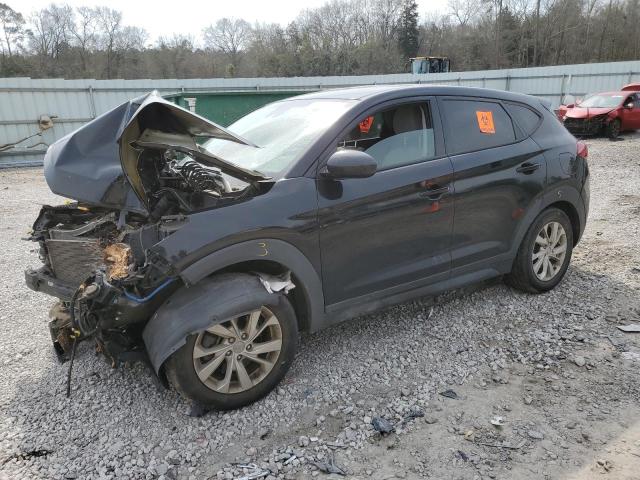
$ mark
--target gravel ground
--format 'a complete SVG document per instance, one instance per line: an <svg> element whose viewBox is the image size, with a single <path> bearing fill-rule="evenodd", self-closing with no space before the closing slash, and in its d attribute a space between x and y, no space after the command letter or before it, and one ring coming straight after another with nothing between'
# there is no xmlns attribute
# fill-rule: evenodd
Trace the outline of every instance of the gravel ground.
<svg viewBox="0 0 640 480"><path fill-rule="evenodd" d="M535 296L518 293L496 281L438 297L405 304L304 337L293 368L278 389L262 401L239 411L189 417L189 406L173 392L158 390L142 366L110 369L88 344L82 345L74 369L73 394L69 400L64 396L66 367L56 363L46 325L51 299L28 290L23 284L23 268L38 264L34 245L21 241L41 204L61 201L49 192L39 170L0 171L0 388L0 478L95 478L170 479L183 478L305 478L309 476L340 477L318 470L333 464L350 478L530 479L640 479L640 335L622 333L615 326L640 321L640 135L626 135L621 141L589 140L592 187L591 218L564 282L551 293ZM381 417L394 425L396 431L382 437L370 424Z"/></svg>

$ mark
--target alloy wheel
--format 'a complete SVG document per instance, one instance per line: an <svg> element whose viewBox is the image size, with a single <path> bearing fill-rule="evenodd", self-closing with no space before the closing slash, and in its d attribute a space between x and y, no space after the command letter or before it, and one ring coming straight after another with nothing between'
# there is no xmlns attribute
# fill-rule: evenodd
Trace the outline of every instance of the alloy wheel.
<svg viewBox="0 0 640 480"><path fill-rule="evenodd" d="M555 277L562 268L567 251L567 236L564 227L558 222L553 221L545 224L536 236L532 256L532 262L533 270L537 278L542 281L549 281Z"/></svg>
<svg viewBox="0 0 640 480"><path fill-rule="evenodd" d="M193 349L193 362L196 374L202 383L212 390L220 393L231 394L246 391L258 384L270 373L278 360L282 347L282 329L278 318L267 308L263 306L259 309L212 326L198 334Z"/></svg>

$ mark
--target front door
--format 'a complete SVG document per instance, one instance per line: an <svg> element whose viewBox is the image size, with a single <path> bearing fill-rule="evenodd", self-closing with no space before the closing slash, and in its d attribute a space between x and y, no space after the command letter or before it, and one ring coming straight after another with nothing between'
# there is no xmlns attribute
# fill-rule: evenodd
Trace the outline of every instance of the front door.
<svg viewBox="0 0 640 480"><path fill-rule="evenodd" d="M623 121L622 122L622 126L623 130L640 130L640 92L629 96L625 101L623 105L633 104L632 108L623 108L621 113Z"/></svg>
<svg viewBox="0 0 640 480"><path fill-rule="evenodd" d="M361 149L373 156L378 166L377 172L370 178L334 180L317 177L323 284L326 305L334 305L351 300L365 299L368 294L380 296L448 277L450 265L449 249L453 214L451 199L452 164L444 154L441 127L434 99L425 99L412 103L385 106L367 113L340 138L335 147Z"/></svg>

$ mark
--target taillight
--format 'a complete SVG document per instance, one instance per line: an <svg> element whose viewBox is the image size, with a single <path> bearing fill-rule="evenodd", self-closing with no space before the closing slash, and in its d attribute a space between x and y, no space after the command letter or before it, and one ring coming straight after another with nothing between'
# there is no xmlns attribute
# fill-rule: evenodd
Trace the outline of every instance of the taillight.
<svg viewBox="0 0 640 480"><path fill-rule="evenodd" d="M576 152L577 156L586 159L588 156L588 148L586 143L582 141L577 141L577 148Z"/></svg>

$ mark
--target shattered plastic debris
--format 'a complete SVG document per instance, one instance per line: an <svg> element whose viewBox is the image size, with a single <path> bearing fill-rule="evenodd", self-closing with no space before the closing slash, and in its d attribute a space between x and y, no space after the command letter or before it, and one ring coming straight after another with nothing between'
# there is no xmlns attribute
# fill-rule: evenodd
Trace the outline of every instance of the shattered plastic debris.
<svg viewBox="0 0 640 480"><path fill-rule="evenodd" d="M457 399L459 398L456 392L450 389L449 389L442 392L440 392L440 395L445 397L453 399Z"/></svg>
<svg viewBox="0 0 640 480"><path fill-rule="evenodd" d="M253 480L269 476L272 472L267 469L263 469L254 464L242 465L238 463L237 467L243 469L248 469L253 471L249 473L238 478L238 480Z"/></svg>
<svg viewBox="0 0 640 480"><path fill-rule="evenodd" d="M374 417L371 422L374 429L384 435L393 432L395 428L393 424L384 418L380 417Z"/></svg>
<svg viewBox="0 0 640 480"><path fill-rule="evenodd" d="M499 427L503 426L505 422L503 417L501 416L494 416L490 421L491 424L497 427Z"/></svg>
<svg viewBox="0 0 640 480"><path fill-rule="evenodd" d="M131 262L131 249L126 243L114 243L107 246L104 250L104 260L107 266L107 276L109 280L125 278L128 274L128 269Z"/></svg>
<svg viewBox="0 0 640 480"><path fill-rule="evenodd" d="M640 324L630 324L628 325L618 325L617 328L622 331L626 333L640 333Z"/></svg>
<svg viewBox="0 0 640 480"><path fill-rule="evenodd" d="M260 281L267 291L270 293L282 292L286 294L296 286L293 283L290 278L291 275L289 271L288 271L283 274L278 276L266 274L261 272L256 273Z"/></svg>
<svg viewBox="0 0 640 480"><path fill-rule="evenodd" d="M333 455L326 461L316 461L312 462L320 471L331 474L335 474L343 476L347 475L346 471L340 466L336 465L334 455Z"/></svg>

